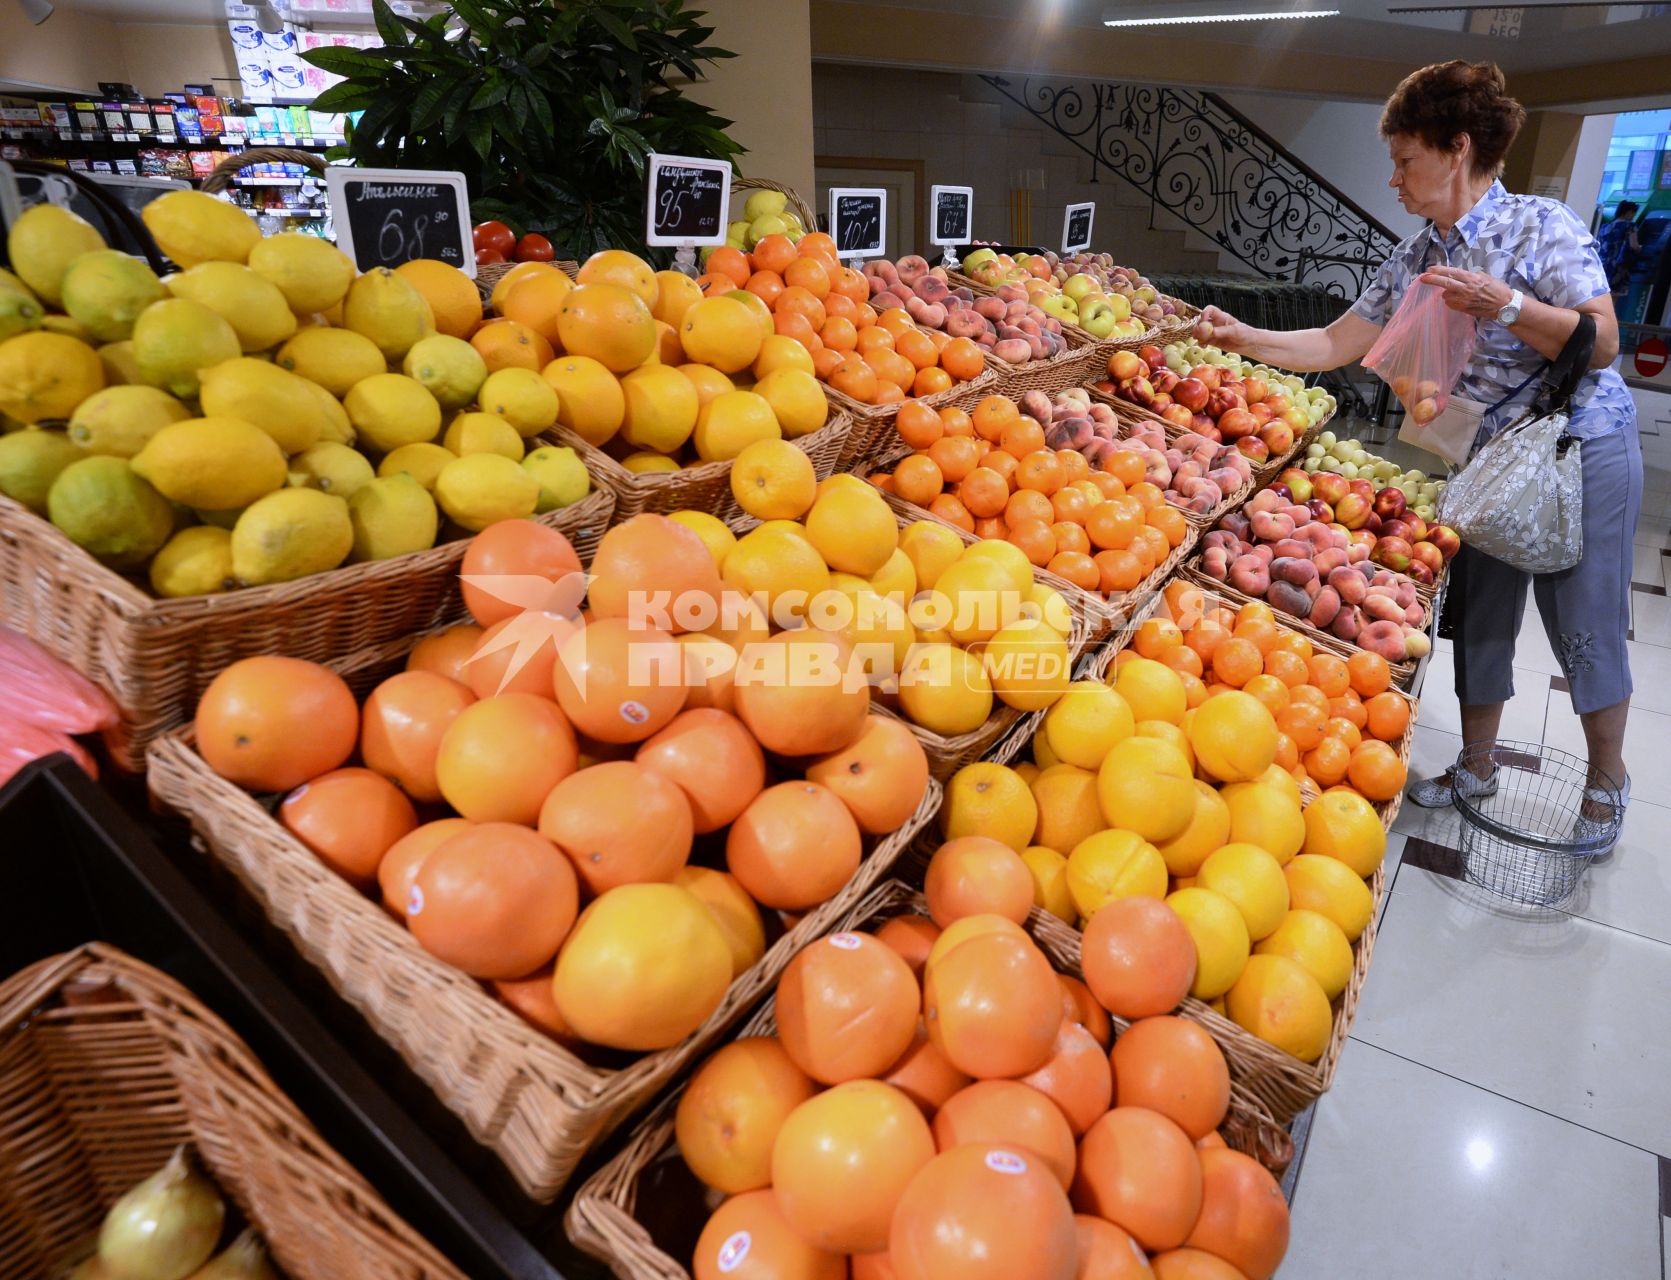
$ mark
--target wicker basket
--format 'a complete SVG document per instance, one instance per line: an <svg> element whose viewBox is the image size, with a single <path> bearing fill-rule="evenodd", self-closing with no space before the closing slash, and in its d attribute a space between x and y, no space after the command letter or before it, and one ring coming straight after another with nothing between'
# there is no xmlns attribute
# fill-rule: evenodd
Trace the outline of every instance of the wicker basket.
<svg viewBox="0 0 1671 1280"><path fill-rule="evenodd" d="M186 816L209 851L233 871L300 951L434 1089L441 1102L463 1119L473 1136L498 1155L528 1196L543 1203L554 1199L583 1153L683 1069L693 1056L735 1024L772 985L795 951L826 930L882 878L941 803L941 788L932 781L910 822L887 838L865 837L866 860L842 892L808 913L768 949L762 960L734 981L724 1001L694 1034L673 1048L636 1057L609 1055L614 1067L588 1063L524 1021L471 978L429 954L385 911L333 872L274 819L260 800L211 771L194 749L194 733L188 726L151 744L148 779L155 799ZM410 641L361 655L337 667L359 694L399 668Z"/></svg>
<svg viewBox="0 0 1671 1280"><path fill-rule="evenodd" d="M615 493L614 524L646 512L666 514L687 508L711 513L726 521L741 516L730 489L731 461L706 462L674 472L634 473L608 454L566 428L557 425L548 434L550 438L577 451L591 476ZM816 479L823 480L834 472L853 423L843 412L834 411L821 429L790 441L811 458Z"/></svg>
<svg viewBox="0 0 1671 1280"><path fill-rule="evenodd" d="M12 1277L51 1277L86 1253L109 1206L132 1186L159 1169L180 1144L192 1144L222 1189L260 1234L277 1264L294 1280L340 1280L344 1277L462 1280L462 1275L386 1205L376 1191L330 1148L231 1030L188 991L163 974L104 944L96 943L34 964L0 984L0 1274Z"/></svg>
<svg viewBox="0 0 1671 1280"><path fill-rule="evenodd" d="M1064 332L1067 345L1056 356L1013 365L999 359L988 350L984 353L987 366L997 377L997 391L1015 398L1034 389L1050 394L1081 385L1096 374L1092 371L1100 364L1100 344L1076 330Z"/></svg>
<svg viewBox="0 0 1671 1280"><path fill-rule="evenodd" d="M512 269L523 264L513 261L496 263L478 264L476 272L475 283L484 303L490 299L494 288ZM573 260L556 260L552 264L573 279L577 276L580 264Z"/></svg>
<svg viewBox="0 0 1671 1280"><path fill-rule="evenodd" d="M324 662L463 618L456 571L469 542L465 538L389 560L350 565L290 582L212 595L162 600L97 561L48 522L11 500L0 496L0 618L108 690L122 717L108 745L118 767L137 772L143 768L147 743L190 718L205 687L222 669L241 658L274 652ZM536 519L569 535L583 559L589 559L615 508L615 494L601 487L578 504Z"/></svg>
<svg viewBox="0 0 1671 1280"><path fill-rule="evenodd" d="M570 1239L580 1248L604 1261L621 1280L691 1280L691 1272L679 1258L688 1257L707 1212L703 1189L687 1171L674 1143L674 1116L682 1089L669 1095L633 1134L625 1148L583 1185L566 1213L565 1224ZM1256 1099L1239 1086L1233 1085L1229 1114L1222 1128L1228 1143L1279 1172L1292 1159L1292 1141ZM855 907L839 928L863 931L901 914L926 915L926 904L914 888L895 880L882 885ZM1067 948L1059 937L1040 930L1036 912L1028 929L1058 970L1079 975L1077 947ZM739 1036L767 1036L776 1033L775 1008L769 1000L739 1032ZM654 1213L658 1226L655 1232L637 1217L641 1204ZM676 1206L676 1220L670 1220L669 1209Z"/></svg>
<svg viewBox="0 0 1671 1280"><path fill-rule="evenodd" d="M766 190L778 192L784 195L789 206L799 218L805 231L812 232L818 229L817 215L798 193L785 184L770 179L734 177L731 183L731 191L734 197L737 193Z"/></svg>
<svg viewBox="0 0 1671 1280"><path fill-rule="evenodd" d="M878 405L865 404L825 384L826 396L853 419L853 426L838 465L843 471L855 464L897 447L895 423L901 402ZM913 397L918 403L937 410L948 406L971 408L983 398L1000 390L998 376L988 367L975 378L929 396Z"/></svg>
<svg viewBox="0 0 1671 1280"><path fill-rule="evenodd" d="M286 163L299 165L322 177L327 167L324 158L317 152L281 147L257 147L233 154L219 162L203 181L201 190L211 195L226 191L231 185L236 174L252 165L268 163Z"/></svg>

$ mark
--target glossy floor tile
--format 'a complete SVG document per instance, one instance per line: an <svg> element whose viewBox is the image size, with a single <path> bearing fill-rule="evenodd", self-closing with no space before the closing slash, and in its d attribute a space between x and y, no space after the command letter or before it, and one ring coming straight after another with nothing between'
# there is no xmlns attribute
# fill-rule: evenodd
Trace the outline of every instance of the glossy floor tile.
<svg viewBox="0 0 1671 1280"><path fill-rule="evenodd" d="M1631 577L1633 584L1662 587L1666 585L1664 573L1664 558L1661 548L1637 542L1633 547L1633 571Z"/></svg>
<svg viewBox="0 0 1671 1280"><path fill-rule="evenodd" d="M1625 762L1631 773L1632 795L1660 805L1671 806L1671 715L1633 705L1625 732ZM1588 756L1581 722L1566 699L1557 695L1550 700L1544 740L1550 745L1580 756Z"/></svg>
<svg viewBox="0 0 1671 1280"><path fill-rule="evenodd" d="M1514 694L1505 707L1499 733L1500 738L1523 741L1541 741L1546 709L1549 701L1551 676L1545 672L1517 666L1514 670ZM1418 722L1421 726L1459 735L1462 729L1460 706L1455 690L1455 668L1453 652L1435 652L1429 660L1421 690Z"/></svg>
<svg viewBox="0 0 1671 1280"><path fill-rule="evenodd" d="M1290 1250L1276 1280L1480 1280L1503 1277L1527 1280L1584 1275L1649 1280L1660 1266L1657 1162L1653 1156L1365 1044L1351 1043L1331 1089L1316 1108L1294 1199Z"/></svg>
<svg viewBox="0 0 1671 1280"><path fill-rule="evenodd" d="M1667 857L1667 831L1671 829L1671 809L1643 800L1633 800L1625 819L1621 840L1610 858L1592 864L1572 900L1561 908L1567 913L1671 945L1671 857Z"/></svg>
<svg viewBox="0 0 1671 1280"><path fill-rule="evenodd" d="M1671 1019L1664 1015L1671 986L1671 946L1573 916L1508 909L1476 887L1404 866L1390 896L1353 1032L1355 1038L1617 1139L1671 1156Z"/></svg>

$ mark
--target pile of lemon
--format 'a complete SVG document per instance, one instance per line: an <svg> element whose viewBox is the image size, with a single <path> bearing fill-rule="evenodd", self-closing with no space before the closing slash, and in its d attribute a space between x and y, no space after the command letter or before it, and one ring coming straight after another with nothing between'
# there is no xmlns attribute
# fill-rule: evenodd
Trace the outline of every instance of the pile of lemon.
<svg viewBox="0 0 1671 1280"><path fill-rule="evenodd" d="M475 282L448 264L425 260L361 274L334 245L293 232L265 238L242 210L200 192L181 190L148 204L142 214L158 245L182 270L161 279L142 260L107 247L97 230L70 211L44 204L25 211L9 229L8 248L17 273L0 275L0 492L46 517L76 543L117 571L146 575L157 594L174 598L292 580L342 565L417 552L502 519L531 516L577 503L591 491L591 477L573 450L535 442L560 416L553 382L473 339L484 321Z"/></svg>

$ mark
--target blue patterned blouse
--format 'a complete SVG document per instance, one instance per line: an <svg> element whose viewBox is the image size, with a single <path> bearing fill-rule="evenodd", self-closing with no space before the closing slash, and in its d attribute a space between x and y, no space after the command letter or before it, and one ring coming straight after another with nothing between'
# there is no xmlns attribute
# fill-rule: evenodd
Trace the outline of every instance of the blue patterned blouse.
<svg viewBox="0 0 1671 1280"><path fill-rule="evenodd" d="M1397 245L1351 311L1378 326L1384 326L1414 279L1430 266L1441 265L1488 274L1547 304L1571 309L1610 290L1592 236L1565 204L1546 198L1511 194L1495 180L1474 207L1457 223L1448 237L1441 238L1431 223ZM1466 399L1492 406L1547 364L1544 357L1493 320L1480 320L1473 355L1454 390ZM1569 431L1580 439L1596 438L1623 429L1635 421L1635 405L1619 372L1613 367L1588 372L1571 401ZM1481 423L1488 436L1515 421L1535 396L1535 381Z"/></svg>

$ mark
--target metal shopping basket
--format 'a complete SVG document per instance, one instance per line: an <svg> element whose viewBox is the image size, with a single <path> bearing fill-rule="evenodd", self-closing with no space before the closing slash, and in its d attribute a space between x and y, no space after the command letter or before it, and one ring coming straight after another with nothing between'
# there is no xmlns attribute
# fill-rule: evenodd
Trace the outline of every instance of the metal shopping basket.
<svg viewBox="0 0 1671 1280"><path fill-rule="evenodd" d="M1543 744L1493 740L1467 745L1457 758L1457 778L1495 776L1496 788L1489 793L1468 794L1469 787L1457 787L1455 806L1461 818L1460 848L1465 879L1507 900L1534 906L1554 907L1572 897L1591 860L1613 848L1624 819L1619 789L1609 781L1599 786L1591 782L1590 766L1583 758ZM1577 832L1587 787L1608 797L1610 814L1579 837Z"/></svg>

